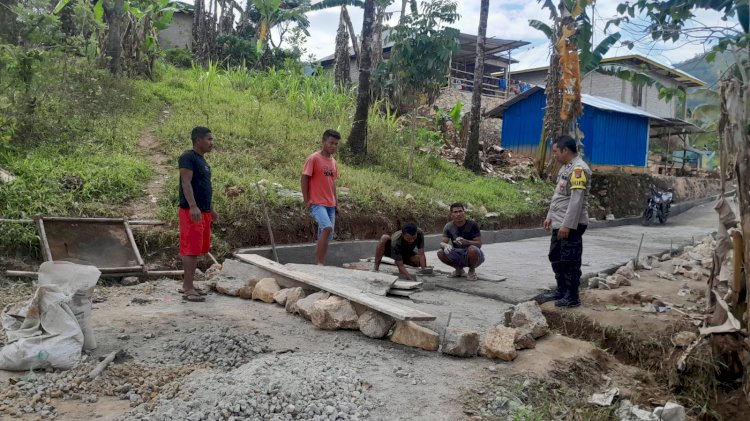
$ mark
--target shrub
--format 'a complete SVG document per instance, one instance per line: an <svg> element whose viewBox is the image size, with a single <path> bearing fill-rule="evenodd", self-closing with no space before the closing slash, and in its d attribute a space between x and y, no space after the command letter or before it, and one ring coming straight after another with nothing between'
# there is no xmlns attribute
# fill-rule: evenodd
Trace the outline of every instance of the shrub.
<svg viewBox="0 0 750 421"><path fill-rule="evenodd" d="M168 49L164 51L164 55L165 59L168 63L172 64L177 67L186 68L191 68L194 58L192 52L186 49L176 48L174 49Z"/></svg>

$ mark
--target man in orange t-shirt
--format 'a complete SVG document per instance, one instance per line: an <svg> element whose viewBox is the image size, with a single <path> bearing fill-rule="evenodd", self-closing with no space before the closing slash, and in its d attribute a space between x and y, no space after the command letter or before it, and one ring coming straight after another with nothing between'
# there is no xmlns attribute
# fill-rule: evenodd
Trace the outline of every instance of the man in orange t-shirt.
<svg viewBox="0 0 750 421"><path fill-rule="evenodd" d="M324 265L328 247L329 241L333 239L337 204L336 188L335 184L338 174L336 162L333 157L341 137L337 131L329 129L323 133L321 150L308 156L303 167L301 178L301 188L305 205L310 211L318 226L315 259L317 265Z"/></svg>

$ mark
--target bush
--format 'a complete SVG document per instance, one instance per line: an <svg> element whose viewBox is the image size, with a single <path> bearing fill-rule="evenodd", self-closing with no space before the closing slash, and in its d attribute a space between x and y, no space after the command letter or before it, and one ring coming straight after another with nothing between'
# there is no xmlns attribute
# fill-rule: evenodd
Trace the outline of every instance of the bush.
<svg viewBox="0 0 750 421"><path fill-rule="evenodd" d="M189 68L192 66L194 58L192 52L186 49L176 48L174 49L168 49L164 51L164 56L166 61L171 64L177 67L185 68Z"/></svg>

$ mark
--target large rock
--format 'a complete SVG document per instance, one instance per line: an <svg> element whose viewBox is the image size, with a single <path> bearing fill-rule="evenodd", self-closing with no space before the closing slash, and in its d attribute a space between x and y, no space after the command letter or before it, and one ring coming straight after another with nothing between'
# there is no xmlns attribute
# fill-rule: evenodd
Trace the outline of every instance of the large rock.
<svg viewBox="0 0 750 421"><path fill-rule="evenodd" d="M513 314L511 318L511 326L517 328L522 328L530 332L534 339L538 338L545 335L550 331L546 320L538 304L534 301L526 301L515 306Z"/></svg>
<svg viewBox="0 0 750 421"><path fill-rule="evenodd" d="M273 295L281 290L279 286L274 278L263 278L257 283L253 289L252 294L252 299L256 300L260 300L269 303L273 303L274 301Z"/></svg>
<svg viewBox="0 0 750 421"><path fill-rule="evenodd" d="M516 329L503 326L495 326L490 329L486 335L481 347L481 355L491 359L500 359L506 361L511 361L515 359L518 354L515 347Z"/></svg>
<svg viewBox="0 0 750 421"><path fill-rule="evenodd" d="M312 324L318 328L326 330L349 329L358 329L358 317L354 309L348 300L337 296L331 296L324 300L318 300L313 305L310 313Z"/></svg>
<svg viewBox="0 0 750 421"><path fill-rule="evenodd" d="M635 271L631 268L627 266L621 266L616 272L616 274L620 275L626 278L627 279L634 279L636 276Z"/></svg>
<svg viewBox="0 0 750 421"><path fill-rule="evenodd" d="M290 288L290 290L286 296L285 308L287 312L292 313L297 313L296 307L297 301L307 296L307 294L303 288L299 287Z"/></svg>
<svg viewBox="0 0 750 421"><path fill-rule="evenodd" d="M237 290L237 296L244 299L248 299L248 300L252 299L252 296L254 288L252 285L248 284L245 285Z"/></svg>
<svg viewBox="0 0 750 421"><path fill-rule="evenodd" d="M256 279L250 279L242 280L244 279L227 278L220 276L215 279L215 283L212 283L212 289L216 290L218 293L231 296L242 296L242 298L250 299L252 294L253 286L257 281Z"/></svg>
<svg viewBox="0 0 750 421"><path fill-rule="evenodd" d="M524 328L525 329L517 329L514 343L517 350L528 349L534 349L536 345L536 342L531 332Z"/></svg>
<svg viewBox="0 0 750 421"><path fill-rule="evenodd" d="M282 306L285 306L289 293L292 291L292 288L284 288L275 293L273 296L274 301L278 304Z"/></svg>
<svg viewBox="0 0 750 421"><path fill-rule="evenodd" d="M470 331L458 328L449 327L445 331L441 349L442 353L460 357L473 357L477 355L480 343L480 336L478 332Z"/></svg>
<svg viewBox="0 0 750 421"><path fill-rule="evenodd" d="M439 347L439 335L435 332L410 321L397 321L396 326L390 338L392 342L409 346L421 348L430 351L436 351Z"/></svg>
<svg viewBox="0 0 750 421"><path fill-rule="evenodd" d="M321 291L312 294L306 297L299 299L294 306L295 310L292 312L299 314L306 319L309 320L311 319L311 314L312 308L316 301L320 300L324 300L330 297L330 293Z"/></svg>
<svg viewBox="0 0 750 421"><path fill-rule="evenodd" d="M373 338L382 338L387 335L395 323L395 320L391 317L382 313L367 308L359 317L358 322L358 326L361 332L367 336Z"/></svg>
<svg viewBox="0 0 750 421"><path fill-rule="evenodd" d="M625 277L619 274L609 275L605 280L605 282L609 287L610 289L614 289L623 286L630 286L631 284L629 280Z"/></svg>

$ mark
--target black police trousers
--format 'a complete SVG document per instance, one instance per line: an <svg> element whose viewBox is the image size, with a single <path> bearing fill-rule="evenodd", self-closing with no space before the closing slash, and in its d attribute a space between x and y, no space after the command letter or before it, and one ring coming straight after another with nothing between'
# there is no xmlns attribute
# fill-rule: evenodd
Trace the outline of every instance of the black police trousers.
<svg viewBox="0 0 750 421"><path fill-rule="evenodd" d="M558 239L558 229L552 230L550 249L548 256L550 262L556 279L558 291L567 297L578 300L578 291L582 274L581 269L583 245L582 242L582 236L586 230L587 225L579 224L576 229L571 229L567 239Z"/></svg>

